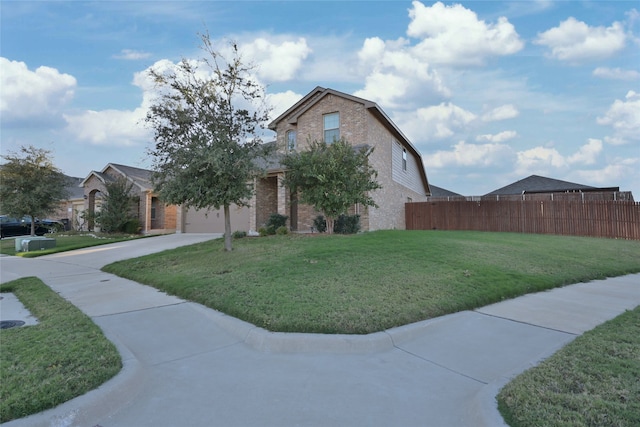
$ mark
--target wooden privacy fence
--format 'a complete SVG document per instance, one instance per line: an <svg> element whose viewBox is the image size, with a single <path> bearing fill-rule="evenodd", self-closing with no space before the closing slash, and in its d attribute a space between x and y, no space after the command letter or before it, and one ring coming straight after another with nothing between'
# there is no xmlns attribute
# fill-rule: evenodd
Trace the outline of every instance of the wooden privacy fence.
<svg viewBox="0 0 640 427"><path fill-rule="evenodd" d="M477 201L458 200L409 203L405 204L406 229L411 230L468 230L514 232L585 236L630 239L640 240L640 203L628 201L598 200L575 201L565 200L505 200L493 201L481 200Z"/></svg>

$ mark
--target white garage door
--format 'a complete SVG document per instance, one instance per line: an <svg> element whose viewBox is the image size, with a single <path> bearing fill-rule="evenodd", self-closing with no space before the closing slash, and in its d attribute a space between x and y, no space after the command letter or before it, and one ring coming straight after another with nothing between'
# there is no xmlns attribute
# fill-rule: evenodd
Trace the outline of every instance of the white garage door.
<svg viewBox="0 0 640 427"><path fill-rule="evenodd" d="M190 208L186 213L184 220L184 233L224 233L224 212L222 209L209 211ZM231 231L249 231L249 207L244 207L240 208L235 205L230 206L231 220Z"/></svg>

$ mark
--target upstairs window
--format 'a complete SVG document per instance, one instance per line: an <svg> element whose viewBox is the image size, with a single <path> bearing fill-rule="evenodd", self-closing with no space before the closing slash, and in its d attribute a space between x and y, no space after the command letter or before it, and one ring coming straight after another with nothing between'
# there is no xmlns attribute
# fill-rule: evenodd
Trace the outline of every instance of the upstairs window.
<svg viewBox="0 0 640 427"><path fill-rule="evenodd" d="M403 148L402 157L402 165L403 171L406 171L407 169L407 152L405 148Z"/></svg>
<svg viewBox="0 0 640 427"><path fill-rule="evenodd" d="M296 131L291 130L286 133L287 145L287 147L288 151L294 151L296 148Z"/></svg>
<svg viewBox="0 0 640 427"><path fill-rule="evenodd" d="M324 141L329 144L340 139L340 129L339 131L340 122L339 113L335 113L327 114L323 116L324 132Z"/></svg>

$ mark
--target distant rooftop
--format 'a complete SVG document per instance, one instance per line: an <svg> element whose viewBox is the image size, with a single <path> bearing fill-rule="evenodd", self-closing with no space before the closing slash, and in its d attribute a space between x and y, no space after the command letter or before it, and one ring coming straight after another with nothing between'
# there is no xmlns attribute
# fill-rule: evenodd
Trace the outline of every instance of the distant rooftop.
<svg viewBox="0 0 640 427"><path fill-rule="evenodd" d="M463 197L462 195L443 188L431 184L429 185L431 192L431 197Z"/></svg>
<svg viewBox="0 0 640 427"><path fill-rule="evenodd" d="M560 180L534 175L528 177L486 194L485 196L502 195L516 195L526 193L542 193L565 192L582 192L604 191L619 191L619 187L611 188L599 188Z"/></svg>

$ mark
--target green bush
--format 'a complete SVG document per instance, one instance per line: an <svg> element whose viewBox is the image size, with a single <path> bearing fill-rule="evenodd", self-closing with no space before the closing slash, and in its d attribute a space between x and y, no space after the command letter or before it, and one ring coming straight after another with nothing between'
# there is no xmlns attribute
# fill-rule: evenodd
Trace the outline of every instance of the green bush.
<svg viewBox="0 0 640 427"><path fill-rule="evenodd" d="M129 220L122 226L122 230L118 230L128 234L139 234L141 230L141 226L140 221L136 218L134 218Z"/></svg>
<svg viewBox="0 0 640 427"><path fill-rule="evenodd" d="M334 227L334 233L343 234L357 234L360 230L360 215L345 215L343 214L338 217L335 222Z"/></svg>
<svg viewBox="0 0 640 427"><path fill-rule="evenodd" d="M265 227L260 227L258 230L259 236L263 237L269 235L268 229Z"/></svg>
<svg viewBox="0 0 640 427"><path fill-rule="evenodd" d="M141 224L137 220L137 209L139 201L139 197L131 194L134 185L123 178L105 184L105 190L103 193L103 199L100 211L95 213L94 221L100 228L100 232L111 233L124 233L137 234Z"/></svg>
<svg viewBox="0 0 640 427"><path fill-rule="evenodd" d="M314 228L320 233L321 233L325 232L327 228L326 221L323 215L318 215L313 221Z"/></svg>
<svg viewBox="0 0 640 427"><path fill-rule="evenodd" d="M280 235L286 235L289 233L289 229L285 226L281 226L277 228L275 234Z"/></svg>
<svg viewBox="0 0 640 427"><path fill-rule="evenodd" d="M238 239L243 238L247 236L247 232L243 231L234 231L232 235L232 236L234 239Z"/></svg>
<svg viewBox="0 0 640 427"><path fill-rule="evenodd" d="M276 230L281 227L286 227L286 223L288 216L283 215L275 213L270 215L266 225L267 230L270 235L276 234Z"/></svg>

